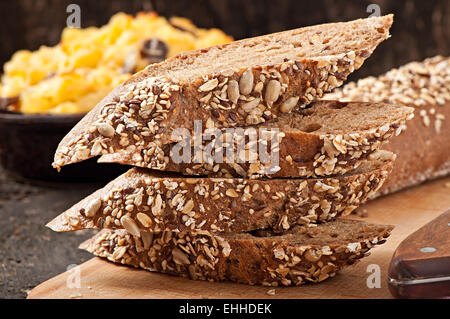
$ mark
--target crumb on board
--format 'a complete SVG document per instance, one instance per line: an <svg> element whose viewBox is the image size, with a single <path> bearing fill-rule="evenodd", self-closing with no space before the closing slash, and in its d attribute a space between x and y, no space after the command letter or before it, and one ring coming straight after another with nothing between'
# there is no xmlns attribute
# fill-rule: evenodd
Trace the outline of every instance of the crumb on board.
<svg viewBox="0 0 450 319"><path fill-rule="evenodd" d="M268 295L274 296L276 294L276 290L274 289L270 289L266 292L267 294Z"/></svg>

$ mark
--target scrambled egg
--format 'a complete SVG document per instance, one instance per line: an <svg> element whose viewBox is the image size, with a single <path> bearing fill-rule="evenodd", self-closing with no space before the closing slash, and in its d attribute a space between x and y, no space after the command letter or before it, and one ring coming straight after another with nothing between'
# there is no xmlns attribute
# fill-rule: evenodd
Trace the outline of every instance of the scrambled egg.
<svg viewBox="0 0 450 319"><path fill-rule="evenodd" d="M59 45L52 47L43 46L35 52L24 50L16 52L4 66L4 72L0 86L0 107L3 101L14 101L7 109L27 113L86 113L110 91L133 74L151 63L159 62L181 52L211 46L233 40L219 29L199 29L186 18L172 18L168 20L153 13L140 13L135 17L122 13L115 14L107 24L100 28L92 27L82 29L64 28Z"/></svg>

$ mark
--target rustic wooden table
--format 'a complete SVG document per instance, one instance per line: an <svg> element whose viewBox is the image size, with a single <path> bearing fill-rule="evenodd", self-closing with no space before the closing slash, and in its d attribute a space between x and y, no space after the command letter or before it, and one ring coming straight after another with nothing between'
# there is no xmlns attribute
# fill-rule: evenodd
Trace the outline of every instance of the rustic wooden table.
<svg viewBox="0 0 450 319"><path fill-rule="evenodd" d="M38 284L66 270L69 265L82 263L92 257L89 254L78 249L78 244L94 233L90 231L75 232L64 234L58 234L45 227L45 223L102 185L63 185L59 184L35 185L24 183L19 183L7 176L4 171L0 169L0 298L25 298L29 290Z"/></svg>

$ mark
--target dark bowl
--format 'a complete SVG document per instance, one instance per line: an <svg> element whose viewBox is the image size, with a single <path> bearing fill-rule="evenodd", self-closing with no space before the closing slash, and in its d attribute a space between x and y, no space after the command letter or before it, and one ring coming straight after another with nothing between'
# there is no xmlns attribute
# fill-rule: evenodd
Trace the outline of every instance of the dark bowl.
<svg viewBox="0 0 450 319"><path fill-rule="evenodd" d="M85 114L55 115L39 114L28 115L20 113L0 112L0 161L4 169L11 175L23 179L56 182L94 182L110 180L127 170L128 167L116 164L98 164L95 158L79 163L66 166L59 173L52 166L54 153L60 141Z"/></svg>

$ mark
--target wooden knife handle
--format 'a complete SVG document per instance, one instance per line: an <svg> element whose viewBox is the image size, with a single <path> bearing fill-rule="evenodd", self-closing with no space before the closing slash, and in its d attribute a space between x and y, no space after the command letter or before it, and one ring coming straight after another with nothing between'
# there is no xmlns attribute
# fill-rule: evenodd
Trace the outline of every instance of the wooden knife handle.
<svg viewBox="0 0 450 319"><path fill-rule="evenodd" d="M388 272L388 282L389 288L394 297L401 298L437 298L450 296L450 210L449 210L407 237L398 247L394 253Z"/></svg>

